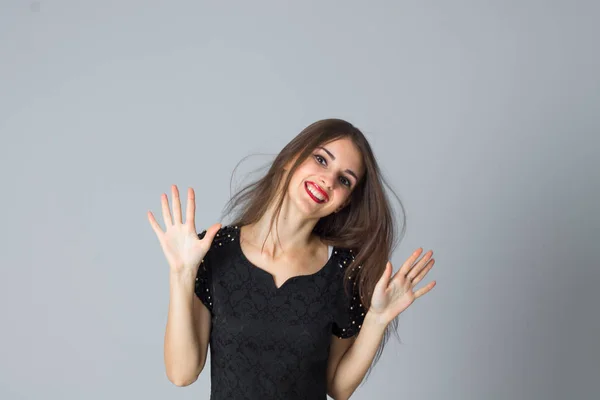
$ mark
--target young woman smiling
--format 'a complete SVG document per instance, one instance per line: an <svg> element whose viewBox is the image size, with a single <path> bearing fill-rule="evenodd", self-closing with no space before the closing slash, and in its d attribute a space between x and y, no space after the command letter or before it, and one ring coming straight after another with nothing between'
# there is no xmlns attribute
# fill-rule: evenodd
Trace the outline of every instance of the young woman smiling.
<svg viewBox="0 0 600 400"><path fill-rule="evenodd" d="M176 186L172 187L173 211L171 215L167 194L162 194L162 212L166 230L162 230L150 211L148 217L170 266L170 298L164 348L167 377L176 385L185 386L195 381L204 368L209 348L211 356L211 399L326 399L327 394L336 399L348 399L362 381L374 360L379 357L390 332L397 328L397 316L437 284L432 281L420 289L415 288L434 265L433 251L415 250L395 274L389 260L395 240L395 223L383 185L383 179L370 145L361 131L347 121L327 118L309 125L281 150L264 176L240 191L229 200L226 214L234 213L233 222L225 226L217 223L198 234L195 225L195 191L188 188L186 218L183 223L179 193Z"/></svg>

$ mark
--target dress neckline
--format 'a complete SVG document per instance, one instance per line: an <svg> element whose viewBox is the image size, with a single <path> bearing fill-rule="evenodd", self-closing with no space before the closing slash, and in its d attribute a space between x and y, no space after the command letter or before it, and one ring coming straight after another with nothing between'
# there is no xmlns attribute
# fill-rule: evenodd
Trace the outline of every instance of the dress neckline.
<svg viewBox="0 0 600 400"><path fill-rule="evenodd" d="M328 247L328 258L325 264L317 271L311 274L297 275L292 276L282 283L281 286L277 287L274 276L269 272L261 268L253 263L248 259L243 251L241 244L241 226L237 226L237 231L236 250L241 260L253 270L258 270L260 273L268 275L273 289L277 292L281 291L289 282L301 279L310 279L319 276L325 272L333 261L334 257L334 254L337 254L335 246Z"/></svg>

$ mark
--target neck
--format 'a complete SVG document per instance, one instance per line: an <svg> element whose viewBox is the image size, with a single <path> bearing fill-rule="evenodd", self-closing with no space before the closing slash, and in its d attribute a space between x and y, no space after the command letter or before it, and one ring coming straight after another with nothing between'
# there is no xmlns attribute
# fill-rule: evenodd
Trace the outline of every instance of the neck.
<svg viewBox="0 0 600 400"><path fill-rule="evenodd" d="M247 233L245 241L250 243L255 246L261 248L265 244L264 251L272 257L276 258L283 253L296 253L321 244L320 239L311 233L319 219L314 218L310 219L299 213L286 196L282 205L280 214L271 227L271 220L275 212L273 202L262 217L254 223L248 225L243 228Z"/></svg>

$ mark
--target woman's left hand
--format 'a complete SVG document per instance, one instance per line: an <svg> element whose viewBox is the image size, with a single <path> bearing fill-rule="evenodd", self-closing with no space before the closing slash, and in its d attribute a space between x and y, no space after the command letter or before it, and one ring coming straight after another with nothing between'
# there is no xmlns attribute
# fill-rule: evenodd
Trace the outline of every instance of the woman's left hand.
<svg viewBox="0 0 600 400"><path fill-rule="evenodd" d="M388 260L383 274L376 285L371 300L371 305L369 309L369 313L375 314L388 324L390 322L406 309L418 298L429 292L436 285L436 281L432 281L424 287L414 292L412 291L415 287L426 275L433 266L435 261L432 257L433 253L431 250L420 260L416 262L424 249L419 248L412 254L393 277L391 277L393 270L391 262Z"/></svg>

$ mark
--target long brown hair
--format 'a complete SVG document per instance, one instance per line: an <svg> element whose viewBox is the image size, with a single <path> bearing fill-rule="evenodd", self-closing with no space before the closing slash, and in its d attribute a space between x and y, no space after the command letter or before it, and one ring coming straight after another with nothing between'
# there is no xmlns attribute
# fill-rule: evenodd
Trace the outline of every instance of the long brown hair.
<svg viewBox="0 0 600 400"><path fill-rule="evenodd" d="M402 212L402 228L399 239L404 235L406 224L406 214L401 201L384 179L370 145L362 132L350 123L340 119L325 119L313 123L305 128L280 151L264 176L238 191L228 202L225 208L224 216L236 211L232 225L242 226L256 222L263 216L273 201L277 201L271 223L271 228L279 215L289 183L294 172L316 147L341 138L349 138L358 148L362 156L365 173L350 195L350 202L338 212L321 218L317 223L313 231L326 244L352 250L355 255L353 265L361 265L360 269L345 268L345 283L349 274L359 272L355 276L361 301L365 310L370 307L371 294L398 242L396 219L384 189L384 184L399 202ZM373 365L377 362L392 331L398 336L397 330L398 322L396 318L386 329L383 339L378 349Z"/></svg>

